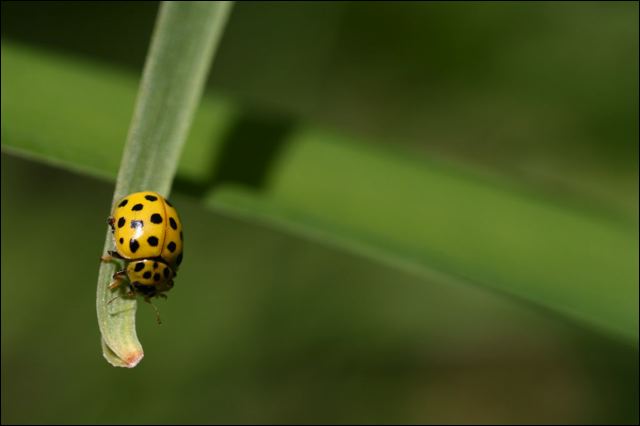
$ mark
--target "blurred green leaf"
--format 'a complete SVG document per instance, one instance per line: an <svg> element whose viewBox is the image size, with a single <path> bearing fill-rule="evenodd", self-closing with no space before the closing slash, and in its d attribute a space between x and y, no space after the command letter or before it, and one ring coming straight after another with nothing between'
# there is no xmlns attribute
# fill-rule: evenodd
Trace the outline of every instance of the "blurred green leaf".
<svg viewBox="0 0 640 426"><path fill-rule="evenodd" d="M138 87L137 76L119 69L74 58L57 55L23 46L2 42L2 118L7 121L2 126L2 149L7 150L98 177L113 180L117 174ZM190 178L201 179L207 176L208 159L214 154L215 144L208 144L209 138L215 142L217 135L224 134L234 114L234 108L229 102L204 98L197 112L195 121L190 132L190 140L182 155L179 174Z"/></svg>
<svg viewBox="0 0 640 426"><path fill-rule="evenodd" d="M225 142L243 110L218 96L206 96L198 113L177 174L180 179L202 189L207 205L315 238L439 280L460 281L495 289L578 320L638 344L638 256L637 223L619 222L612 218L552 201L538 194L510 184L458 170L444 164L423 162L309 126L297 127L284 136L281 149L259 185L210 180L224 159ZM121 110L132 103L135 86L133 77L110 67L43 53L22 46L2 43L2 149L22 153L107 178L114 178L129 115ZM56 107L61 96L65 96L64 106ZM244 152L247 162L252 153Z"/></svg>
<svg viewBox="0 0 640 426"><path fill-rule="evenodd" d="M425 164L325 132L303 128L294 134L269 181L268 190L263 193L239 187L224 187L209 194L209 204L344 247L398 267L411 270L432 278L468 282L499 290L584 321L637 343L638 331L638 238L633 228L606 218L556 205L534 194L515 190L501 183L464 174L434 163Z"/></svg>

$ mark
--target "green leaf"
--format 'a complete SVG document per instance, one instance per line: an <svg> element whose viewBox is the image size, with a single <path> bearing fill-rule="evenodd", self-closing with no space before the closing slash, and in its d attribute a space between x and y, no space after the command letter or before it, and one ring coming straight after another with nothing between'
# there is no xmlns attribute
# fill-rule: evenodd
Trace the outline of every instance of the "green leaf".
<svg viewBox="0 0 640 426"><path fill-rule="evenodd" d="M516 185L443 163L427 162L306 124L289 131L282 141L282 149L267 169L260 186L238 180L211 186L211 179L223 164L225 143L243 113L233 102L211 93L204 98L177 172L181 181L204 189L205 203L214 208L340 247L451 285L458 282L479 286L506 294L637 344L638 336L638 242L637 213L630 222L607 214L606 205L599 212ZM116 172L127 113L120 111L135 89L134 78L119 70L3 42L2 55L2 149L23 153L112 179ZM64 95L68 101L58 109L55 100ZM255 134L256 146L264 142L262 134ZM248 162L254 158L250 150L241 158Z"/></svg>
<svg viewBox="0 0 640 426"><path fill-rule="evenodd" d="M231 185L210 191L208 205L336 245L406 270L423 275L425 279L473 284L500 291L577 320L638 344L638 227L591 212L560 205L523 189L458 171L443 164L421 162L324 131L302 127L289 138L285 149L262 192Z"/></svg>
<svg viewBox="0 0 640 426"><path fill-rule="evenodd" d="M2 41L2 90L1 94L2 116L2 150L112 181L117 175L131 117L138 84L136 76L121 69L36 49L33 47ZM217 146L234 122L238 114L237 109L229 100L219 97L204 97L197 111L179 166L179 175L192 180L207 179L210 158L215 157Z"/></svg>
<svg viewBox="0 0 640 426"><path fill-rule="evenodd" d="M224 2L165 2L161 6L139 91L135 110L116 182L113 203L129 193L146 190L156 191L165 196L169 194L183 145L202 92L208 69L227 17L231 4ZM110 263L103 263L100 268L97 292L97 306L98 320L103 341L103 355L113 366L135 367L144 355L136 334L135 324L136 300L122 297L115 299L108 286L115 268ZM104 252L115 249L111 233L107 231Z"/></svg>

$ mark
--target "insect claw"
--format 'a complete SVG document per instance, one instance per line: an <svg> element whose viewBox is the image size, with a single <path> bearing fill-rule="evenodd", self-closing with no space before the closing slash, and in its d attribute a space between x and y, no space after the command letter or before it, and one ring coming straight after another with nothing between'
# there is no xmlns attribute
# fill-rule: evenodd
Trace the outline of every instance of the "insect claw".
<svg viewBox="0 0 640 426"><path fill-rule="evenodd" d="M111 299L107 302L107 305L111 304L114 300L118 299L121 296L117 295L119 296L116 296Z"/></svg>

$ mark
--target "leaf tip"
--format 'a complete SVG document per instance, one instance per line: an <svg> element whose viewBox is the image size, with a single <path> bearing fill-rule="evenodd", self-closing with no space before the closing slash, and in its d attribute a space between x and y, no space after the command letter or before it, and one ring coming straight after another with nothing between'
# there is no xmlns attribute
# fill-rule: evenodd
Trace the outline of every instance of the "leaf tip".
<svg viewBox="0 0 640 426"><path fill-rule="evenodd" d="M127 368L133 368L137 366L144 356L144 353L141 351L136 351L132 353L123 358Z"/></svg>

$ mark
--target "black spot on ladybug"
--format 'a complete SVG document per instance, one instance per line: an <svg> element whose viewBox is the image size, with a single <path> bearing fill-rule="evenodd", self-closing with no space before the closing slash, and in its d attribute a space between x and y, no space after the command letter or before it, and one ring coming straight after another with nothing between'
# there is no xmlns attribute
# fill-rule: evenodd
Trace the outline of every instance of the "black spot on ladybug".
<svg viewBox="0 0 640 426"><path fill-rule="evenodd" d="M119 243L122 244L124 243L124 239L122 237L119 239Z"/></svg>
<svg viewBox="0 0 640 426"><path fill-rule="evenodd" d="M182 242L183 240L183 233L184 232L180 231L180 238Z"/></svg>
<svg viewBox="0 0 640 426"><path fill-rule="evenodd" d="M134 270L137 272L141 271L145 266L143 262L140 262L136 264Z"/></svg>
<svg viewBox="0 0 640 426"><path fill-rule="evenodd" d="M146 199L150 201L156 201L158 198L156 196L150 195L146 195L145 198Z"/></svg>
<svg viewBox="0 0 640 426"><path fill-rule="evenodd" d="M174 242L170 242L167 247L170 252L171 250L172 254L176 249L176 244Z"/></svg>
<svg viewBox="0 0 640 426"><path fill-rule="evenodd" d="M124 217L120 217L122 218L119 218L117 223L118 227L118 228L122 228L125 225L126 221Z"/></svg>
<svg viewBox="0 0 640 426"><path fill-rule="evenodd" d="M158 262L154 262L153 267L155 269L159 268L158 267Z"/></svg>
<svg viewBox="0 0 640 426"><path fill-rule="evenodd" d="M134 229L143 228L144 225L142 220L132 220L130 226Z"/></svg>
<svg viewBox="0 0 640 426"><path fill-rule="evenodd" d="M155 275L154 273L154 281L160 281L160 274L156 273Z"/></svg>
<svg viewBox="0 0 640 426"><path fill-rule="evenodd" d="M119 204L118 207L122 207L126 206L127 202L128 204L128 199L126 199L122 200Z"/></svg>
<svg viewBox="0 0 640 426"><path fill-rule="evenodd" d="M147 238L147 243L148 241L149 245L154 247L158 245L159 241L158 238L154 236L151 236ZM154 266L155 268L155 265Z"/></svg>
<svg viewBox="0 0 640 426"><path fill-rule="evenodd" d="M139 244L137 240L133 239L129 242L130 251L133 253L134 253L138 250L139 246Z"/></svg>
<svg viewBox="0 0 640 426"><path fill-rule="evenodd" d="M170 200L165 199L165 201L170 207L174 207L173 206L169 201Z"/></svg>
<svg viewBox="0 0 640 426"><path fill-rule="evenodd" d="M164 277L167 278L169 277L170 271L169 273L169 268L165 268L163 272Z"/></svg>
<svg viewBox="0 0 640 426"><path fill-rule="evenodd" d="M151 222L155 224L159 224L163 222L161 214L155 213L151 216Z"/></svg>
<svg viewBox="0 0 640 426"><path fill-rule="evenodd" d="M177 230L177 224L174 218L172 217L169 218L170 225L172 229Z"/></svg>
<svg viewBox="0 0 640 426"><path fill-rule="evenodd" d="M183 258L183 254L181 253L180 253L177 258L176 265L178 265L178 267L181 263Z"/></svg>
<svg viewBox="0 0 640 426"><path fill-rule="evenodd" d="M150 279L152 275L153 274L149 271L147 271L143 274L143 278L148 279Z"/></svg>
<svg viewBox="0 0 640 426"><path fill-rule="evenodd" d="M139 204L134 205L131 209L133 211L138 211L142 210L144 206L142 206L144 205L139 203Z"/></svg>

